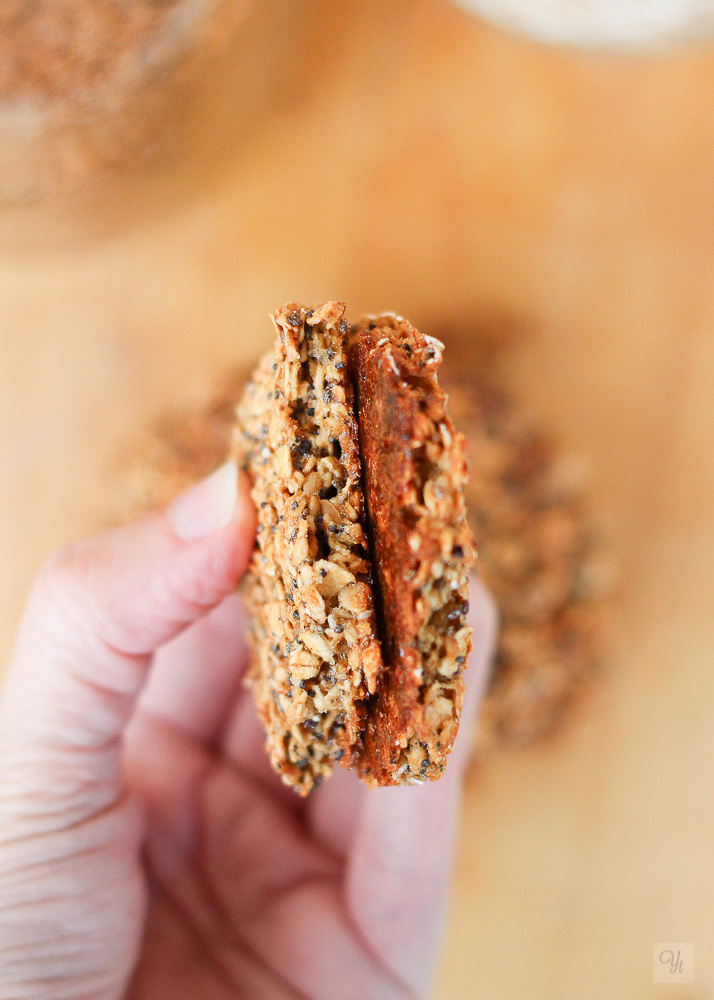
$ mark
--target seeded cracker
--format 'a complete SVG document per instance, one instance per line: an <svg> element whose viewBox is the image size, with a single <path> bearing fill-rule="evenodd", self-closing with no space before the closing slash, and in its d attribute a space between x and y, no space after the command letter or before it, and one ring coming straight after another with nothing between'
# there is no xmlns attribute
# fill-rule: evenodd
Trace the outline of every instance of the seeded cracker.
<svg viewBox="0 0 714 1000"><path fill-rule="evenodd" d="M466 522L463 489L467 479L466 444L446 413L446 397L435 377L442 360L443 343L423 335L402 319L388 314L361 324L353 334L351 354L354 369L364 485L378 590L384 658L388 666L383 670L368 715L362 764L379 784L415 783L440 777L457 733L463 697L462 673L471 647L471 629L466 625L468 574L474 560L472 536Z"/></svg>
<svg viewBox="0 0 714 1000"><path fill-rule="evenodd" d="M583 489L573 477L573 469L556 446L504 390L489 358L459 359L456 342L449 350L439 380L449 388L449 411L467 439L471 475L465 491L469 518L479 546L479 574L498 603L500 624L498 645L490 686L479 716L476 744L479 755L513 743L526 744L562 726L605 657L609 631L609 599L612 589L612 557L589 515ZM235 423L235 410L249 376L245 370L230 371L215 398L186 411L168 415L118 455L109 478L112 500L108 516L106 498L100 500L106 523L122 522L166 503L224 461Z"/></svg>
<svg viewBox="0 0 714 1000"><path fill-rule="evenodd" d="M457 731L463 695L462 671L470 649L470 631L465 622L468 571L473 561L473 546L465 520L463 489L466 478L465 444L445 413L446 398L435 380L444 346L394 317L384 317L349 332L342 305L331 303L312 311L291 303L273 317L279 338L276 350L263 359L238 408L237 451L251 479L259 516L257 543L246 586L254 656L250 675L272 765L302 795L330 775L335 759L356 770L369 785L413 784L440 776Z"/></svg>
<svg viewBox="0 0 714 1000"><path fill-rule="evenodd" d="M347 365L344 305L329 303L313 311L291 303L275 313L278 347L262 361L238 408L237 451L253 482L252 494L259 512L257 545L245 588L255 653L249 678L264 727L270 761L285 782L304 795L330 775L336 759L350 767L359 755L367 695L374 692L381 661L370 581L370 567L361 490L357 432Z"/></svg>

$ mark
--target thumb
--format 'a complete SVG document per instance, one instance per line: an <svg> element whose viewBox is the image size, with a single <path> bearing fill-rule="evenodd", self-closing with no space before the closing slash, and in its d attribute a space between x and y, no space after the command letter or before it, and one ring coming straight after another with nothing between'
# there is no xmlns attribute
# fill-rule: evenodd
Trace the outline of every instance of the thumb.
<svg viewBox="0 0 714 1000"><path fill-rule="evenodd" d="M10 797L57 816L61 825L81 821L111 803L121 792L121 738L147 674L153 651L217 604L234 589L247 564L254 540L255 517L246 482L233 463L228 463L173 502L165 512L152 514L131 524L76 542L50 559L38 577L30 595L0 703L0 772L11 785Z"/></svg>

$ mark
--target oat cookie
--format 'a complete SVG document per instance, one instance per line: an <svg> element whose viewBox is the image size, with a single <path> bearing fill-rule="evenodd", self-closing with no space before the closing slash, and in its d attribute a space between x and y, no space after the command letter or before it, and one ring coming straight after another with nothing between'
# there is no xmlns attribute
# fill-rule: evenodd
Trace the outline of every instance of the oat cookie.
<svg viewBox="0 0 714 1000"><path fill-rule="evenodd" d="M251 477L259 521L257 545L246 587L254 650L250 679L265 732L270 760L285 782L304 795L329 775L337 759L350 766L360 752L367 695L374 692L382 660L376 630L367 537L365 533L357 436L347 364L345 306L329 303L315 311L291 303L278 311L273 319L279 336L276 350L263 359L238 408L237 450Z"/></svg>
<svg viewBox="0 0 714 1000"><path fill-rule="evenodd" d="M351 356L354 371L363 473L386 667L380 674L376 695L370 701L365 734L365 751L360 764L381 784L410 783L440 776L456 735L463 696L462 671L471 648L471 629L466 625L468 573L474 559L472 537L466 522L463 490L467 477L466 444L446 413L446 397L435 377L442 360L443 345L436 339L422 335L405 320L387 314L359 325L353 334Z"/></svg>
<svg viewBox="0 0 714 1000"><path fill-rule="evenodd" d="M467 439L470 476L465 492L469 521L478 543L478 572L498 604L500 627L492 675L475 734L462 733L461 740L473 738L479 757L504 745L525 745L563 727L606 658L610 629L610 610L615 564L597 521L593 520L577 461L566 454L503 387L497 366L498 355L483 351L484 329L469 332L467 358L459 354L459 334L446 328L449 347L438 379L448 389L450 414ZM124 522L167 502L225 460L234 429L236 407L251 374L242 368L227 372L212 399L165 417L116 456L97 504L103 524Z"/></svg>
<svg viewBox="0 0 714 1000"><path fill-rule="evenodd" d="M329 776L337 759L371 784L408 784L439 776L457 732L463 689L461 674L471 643L465 622L467 575L474 551L464 515L465 445L445 413L445 397L435 380L443 346L390 316L350 331L341 304L329 303L313 310L290 303L275 314L278 347L262 360L237 409L236 452L251 478L259 519L257 545L245 587L254 652L250 676L272 765L302 795Z"/></svg>

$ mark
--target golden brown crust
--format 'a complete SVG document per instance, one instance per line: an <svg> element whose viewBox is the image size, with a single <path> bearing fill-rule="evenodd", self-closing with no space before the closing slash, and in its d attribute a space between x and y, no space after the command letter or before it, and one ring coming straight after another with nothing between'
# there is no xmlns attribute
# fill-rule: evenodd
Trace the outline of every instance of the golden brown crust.
<svg viewBox="0 0 714 1000"><path fill-rule="evenodd" d="M463 694L462 672L470 650L470 628L466 625L468 574L474 558L472 539L466 523L463 490L467 475L464 439L455 429L446 412L446 398L436 379L444 346L396 317L384 316L357 326L352 338L351 361L355 381L363 474L377 587L385 666L379 678L377 692L368 705L364 752L359 768L379 784L415 783L440 776L457 732Z"/></svg>

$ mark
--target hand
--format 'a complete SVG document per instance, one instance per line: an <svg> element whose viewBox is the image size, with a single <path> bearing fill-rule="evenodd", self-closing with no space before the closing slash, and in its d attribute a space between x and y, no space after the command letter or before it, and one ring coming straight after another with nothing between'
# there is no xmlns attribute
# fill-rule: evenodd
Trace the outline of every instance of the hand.
<svg viewBox="0 0 714 1000"><path fill-rule="evenodd" d="M465 757L475 708L485 683L495 629L493 607L478 583L472 589L475 648L469 669L462 733L443 779L422 787L369 790L341 768L305 802L283 787L269 768L250 695L240 687L247 655L236 588L252 549L256 521L245 483L230 463L177 500L167 511L75 544L50 560L33 587L0 704L0 999L131 998L135 1000L228 1000L232 998L401 998L425 996L437 951Z"/></svg>

